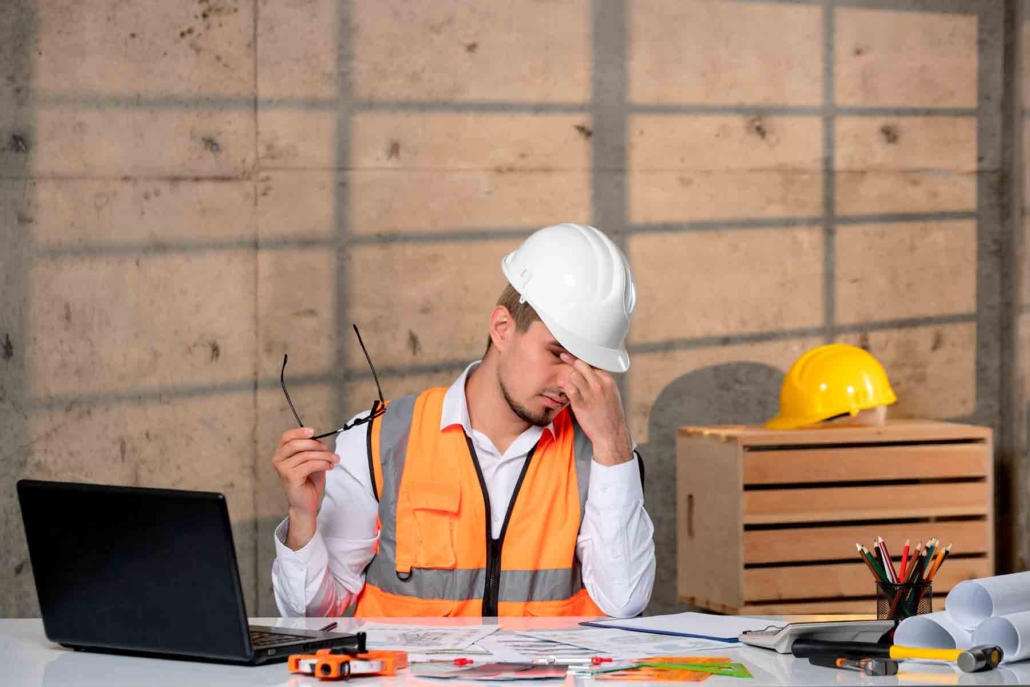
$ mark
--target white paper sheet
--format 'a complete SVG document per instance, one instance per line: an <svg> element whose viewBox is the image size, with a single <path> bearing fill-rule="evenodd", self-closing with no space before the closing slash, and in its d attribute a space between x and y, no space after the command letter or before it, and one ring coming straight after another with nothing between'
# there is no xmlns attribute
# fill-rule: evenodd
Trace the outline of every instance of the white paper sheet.
<svg viewBox="0 0 1030 687"><path fill-rule="evenodd" d="M480 682L512 682L520 684L528 680L562 680L565 676L565 666L519 666L514 664L498 667L488 665L458 666L442 664L419 664L411 667L412 675L419 678L428 678L448 680L459 680L461 684L474 684Z"/></svg>
<svg viewBox="0 0 1030 687"><path fill-rule="evenodd" d="M709 640L591 627L584 627L576 629L520 631L519 634L581 647L612 656L620 660L651 656L674 655L703 651L735 649L744 645L713 640Z"/></svg>
<svg viewBox="0 0 1030 687"><path fill-rule="evenodd" d="M620 620L597 621L596 626L610 627L653 633L704 638L719 638L735 641L744 630L759 630L767 628L770 624L770 620L737 616L721 616L690 612L685 613Z"/></svg>
<svg viewBox="0 0 1030 687"><path fill-rule="evenodd" d="M380 623L365 623L359 630L367 634L367 644L369 648L376 649L400 650L416 653L453 650L463 650L497 631L497 625L476 625L452 627L407 625Z"/></svg>
<svg viewBox="0 0 1030 687"><path fill-rule="evenodd" d="M992 617L986 620L974 631L972 640L975 645L985 644L999 646L1004 652L1003 662L1007 663L1023 660L1030 657L1030 610L1011 614Z"/></svg>
<svg viewBox="0 0 1030 687"><path fill-rule="evenodd" d="M973 631L987 618L1026 611L1030 611L1030 571L960 582L950 591L946 599L946 610L952 622L966 630Z"/></svg>
<svg viewBox="0 0 1030 687"><path fill-rule="evenodd" d="M488 660L493 660L491 653L477 643L469 646L463 649L450 649L430 651L424 650L417 653L408 651L408 657L409 663L452 660L459 657Z"/></svg>
<svg viewBox="0 0 1030 687"><path fill-rule="evenodd" d="M589 657L599 653L594 650L523 635L512 631L501 630L478 641L476 645L486 650L498 661L517 662L529 662L536 658L543 658L551 656L574 657Z"/></svg>
<svg viewBox="0 0 1030 687"><path fill-rule="evenodd" d="M903 646L946 649L965 648L972 646L972 634L964 629L959 627L952 622L945 611L910 617L900 623L894 635L894 643Z"/></svg>

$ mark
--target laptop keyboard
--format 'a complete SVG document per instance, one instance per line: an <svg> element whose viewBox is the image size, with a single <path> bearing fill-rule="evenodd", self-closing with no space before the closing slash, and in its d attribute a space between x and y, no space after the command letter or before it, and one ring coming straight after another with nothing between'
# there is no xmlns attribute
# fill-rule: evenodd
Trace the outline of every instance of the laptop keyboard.
<svg viewBox="0 0 1030 687"><path fill-rule="evenodd" d="M252 645L255 650L262 649L274 646L312 640L311 636L295 635L279 632L268 632L256 630L251 630L250 633Z"/></svg>

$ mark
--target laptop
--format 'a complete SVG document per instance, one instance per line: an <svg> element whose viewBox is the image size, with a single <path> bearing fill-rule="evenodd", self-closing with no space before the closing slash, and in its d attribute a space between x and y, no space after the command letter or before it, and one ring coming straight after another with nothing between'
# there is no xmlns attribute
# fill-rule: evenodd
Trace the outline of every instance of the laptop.
<svg viewBox="0 0 1030 687"><path fill-rule="evenodd" d="M287 660L289 655L331 648L365 652L364 633L353 635L297 629L248 626L225 496L216 493L23 480L16 484L45 632L49 640L73 649L251 665Z"/></svg>

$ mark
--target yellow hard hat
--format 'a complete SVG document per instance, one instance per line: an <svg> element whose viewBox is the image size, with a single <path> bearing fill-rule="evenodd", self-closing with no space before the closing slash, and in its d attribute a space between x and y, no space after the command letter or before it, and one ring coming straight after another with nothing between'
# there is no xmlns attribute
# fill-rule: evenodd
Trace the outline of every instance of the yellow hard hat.
<svg viewBox="0 0 1030 687"><path fill-rule="evenodd" d="M883 367L871 354L859 347L841 343L835 343L817 347L805 353L796 360L785 377L781 388L779 414L766 423L768 429L794 429L846 414L853 416L863 410L893 404L897 399Z"/></svg>

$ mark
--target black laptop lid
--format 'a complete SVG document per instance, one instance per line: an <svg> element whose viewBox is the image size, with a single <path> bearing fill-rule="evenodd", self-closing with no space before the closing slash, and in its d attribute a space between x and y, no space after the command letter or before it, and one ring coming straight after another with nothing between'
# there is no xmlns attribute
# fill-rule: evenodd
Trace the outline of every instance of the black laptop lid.
<svg viewBox="0 0 1030 687"><path fill-rule="evenodd" d="M69 646L125 651L172 654L219 659L247 659L251 653L245 607L240 586L227 508L222 494L20 480L17 488L46 635L50 640Z"/></svg>

